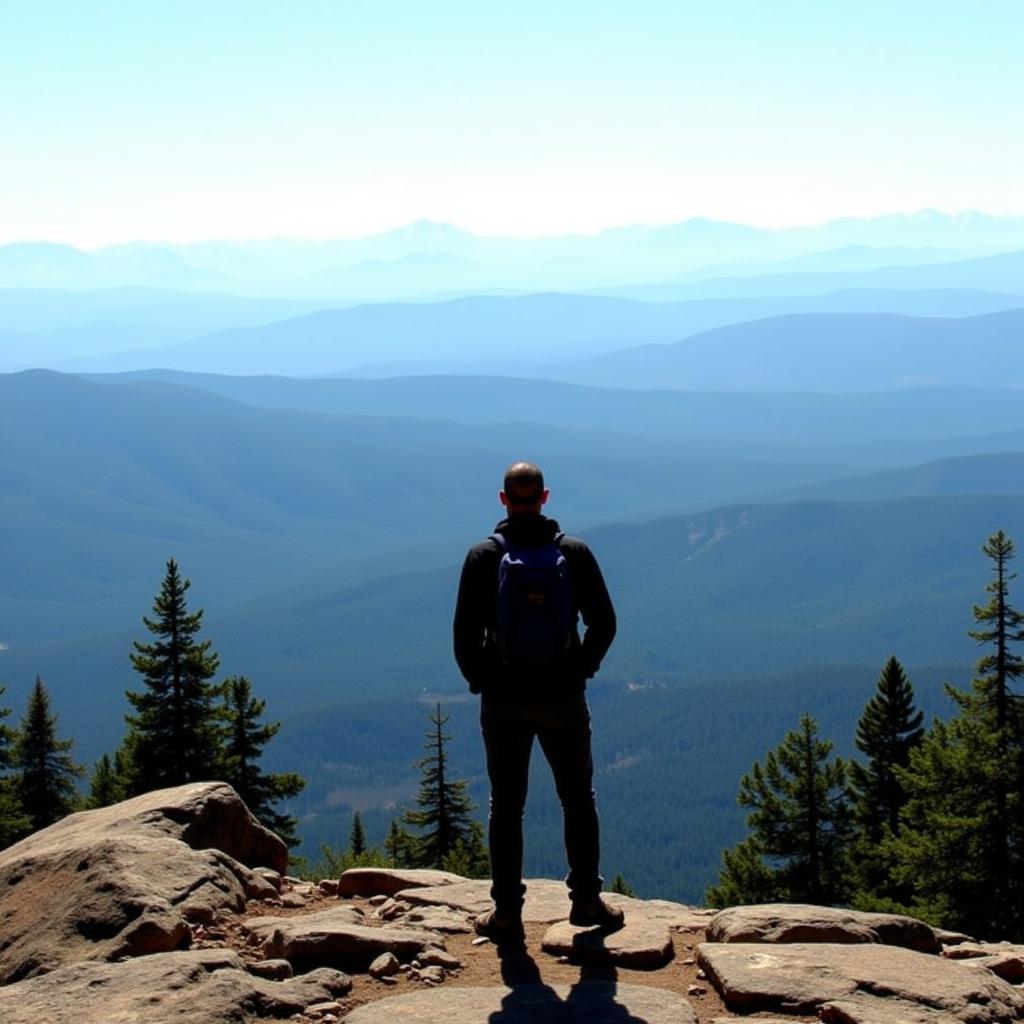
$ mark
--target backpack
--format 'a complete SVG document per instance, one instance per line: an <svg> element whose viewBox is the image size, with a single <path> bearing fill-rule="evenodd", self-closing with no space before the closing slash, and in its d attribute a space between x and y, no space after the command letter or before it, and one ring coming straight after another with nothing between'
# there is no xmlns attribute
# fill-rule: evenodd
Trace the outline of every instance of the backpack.
<svg viewBox="0 0 1024 1024"><path fill-rule="evenodd" d="M499 650L505 665L533 667L555 665L564 658L576 633L576 618L572 609L567 559L559 544L564 534L558 533L552 542L539 547L521 547L513 545L503 535L495 533L490 536L502 552L498 570L495 631Z"/></svg>

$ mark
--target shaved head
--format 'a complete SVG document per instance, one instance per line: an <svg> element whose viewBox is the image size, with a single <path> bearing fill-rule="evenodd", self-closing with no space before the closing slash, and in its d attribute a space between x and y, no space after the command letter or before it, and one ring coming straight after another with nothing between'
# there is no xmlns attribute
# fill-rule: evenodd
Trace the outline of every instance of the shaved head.
<svg viewBox="0 0 1024 1024"><path fill-rule="evenodd" d="M519 461L509 466L504 475L503 488L499 496L502 504L507 508L511 514L537 513L548 498L548 492L544 485L543 473L537 465L529 462Z"/></svg>

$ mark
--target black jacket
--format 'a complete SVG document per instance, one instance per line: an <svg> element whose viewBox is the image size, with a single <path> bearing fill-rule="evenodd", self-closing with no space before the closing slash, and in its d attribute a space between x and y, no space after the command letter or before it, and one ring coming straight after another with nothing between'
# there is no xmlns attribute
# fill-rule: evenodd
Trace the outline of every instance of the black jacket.
<svg viewBox="0 0 1024 1024"><path fill-rule="evenodd" d="M582 540L564 536L558 544L566 557L572 607L582 620L585 630L581 641L576 632L565 662L525 679L508 679L509 670L502 664L495 635L495 621L499 563L503 553L495 541L488 539L472 547L466 556L460 579L453 626L454 654L460 670L474 693L499 687L506 682L515 693L534 696L544 693L564 694L583 690L587 679L595 674L615 635L616 617L608 592L594 555ZM560 531L557 521L539 515L522 515L499 522L493 532L501 534L516 546L537 547L550 543Z"/></svg>

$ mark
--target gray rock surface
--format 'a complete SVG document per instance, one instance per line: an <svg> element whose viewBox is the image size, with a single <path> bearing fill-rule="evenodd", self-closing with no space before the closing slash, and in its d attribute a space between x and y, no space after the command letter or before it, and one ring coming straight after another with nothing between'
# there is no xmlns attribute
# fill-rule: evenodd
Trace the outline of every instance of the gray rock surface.
<svg viewBox="0 0 1024 1024"><path fill-rule="evenodd" d="M824 1004L819 1011L819 1018L826 1024L963 1024L963 1019L951 1013L922 1006L910 1006L904 1003L894 1005L892 1000L862 994L857 996Z"/></svg>
<svg viewBox="0 0 1024 1024"><path fill-rule="evenodd" d="M428 869L388 869L368 867L350 868L343 873L338 883L338 894L343 897L384 895L393 896L405 889L421 887L434 887L466 881L463 877L444 871Z"/></svg>
<svg viewBox="0 0 1024 1024"><path fill-rule="evenodd" d="M668 926L662 922L646 920L638 916L627 916L625 926L618 931L608 934L594 928L580 928L563 921L551 926L542 939L542 950L554 956L568 956L573 962L590 963L612 963L619 966L636 969L653 970L663 966L673 957L673 946Z"/></svg>
<svg viewBox="0 0 1024 1024"><path fill-rule="evenodd" d="M597 982L588 982L573 986L529 984L511 988L457 987L447 986L434 990L391 997L360 1006L343 1018L344 1024L395 1024L400 1020L419 1024L485 1024L489 1021L502 1024L696 1024L696 1018L686 999L667 990L634 985Z"/></svg>
<svg viewBox="0 0 1024 1024"><path fill-rule="evenodd" d="M473 928L471 917L466 913L441 906L413 908L394 919L395 923L434 930L444 933L463 934L471 932Z"/></svg>
<svg viewBox="0 0 1024 1024"><path fill-rule="evenodd" d="M359 923L359 917L348 908L338 907L324 911L281 918L269 917L252 918L244 923L245 929L259 940L265 958L282 958L301 968L317 965L342 967L351 970L365 970L381 953L391 953L404 963L430 948L445 948L444 938L438 932L391 925L372 927Z"/></svg>
<svg viewBox="0 0 1024 1024"><path fill-rule="evenodd" d="M489 880L464 880L450 885L409 889L400 892L396 898L415 906L445 906L469 915L481 913L491 907ZM564 883L543 879L539 880L528 880L523 915L524 921L536 923L549 923L568 918L570 907L567 890Z"/></svg>
<svg viewBox="0 0 1024 1024"><path fill-rule="evenodd" d="M807 1014L827 1004L857 1003L867 996L884 997L890 1012L889 1022L896 1022L899 1013L940 1011L972 1024L992 1024L1024 1017L1024 995L982 968L897 947L874 944L781 944L701 943L696 959L729 1007L744 1012L781 1010Z"/></svg>
<svg viewBox="0 0 1024 1024"><path fill-rule="evenodd" d="M183 948L189 943L189 922L210 922L222 911L243 909L249 893L264 893L269 883L245 865L263 862L276 869L282 867L288 853L282 841L260 825L230 787L221 783L204 783L153 792L107 808L74 814L0 852L0 922L4 938L0 950L0 983L14 981L78 961L141 955Z"/></svg>
<svg viewBox="0 0 1024 1024"><path fill-rule="evenodd" d="M934 929L918 919L896 914L869 913L799 904L765 904L728 908L715 915L707 925L707 938L709 942L775 943L798 942L857 943L879 943L893 945L928 953L940 953L942 947Z"/></svg>
<svg viewBox="0 0 1024 1024"><path fill-rule="evenodd" d="M66 966L49 973L0 988L0 1019L6 1024L182 1024L235 1024L253 1017L284 1017L303 1011L306 1006L348 993L352 982L337 971L322 971L281 983L260 979L246 972L239 956L229 951L204 950L155 954L121 963L84 962Z"/></svg>

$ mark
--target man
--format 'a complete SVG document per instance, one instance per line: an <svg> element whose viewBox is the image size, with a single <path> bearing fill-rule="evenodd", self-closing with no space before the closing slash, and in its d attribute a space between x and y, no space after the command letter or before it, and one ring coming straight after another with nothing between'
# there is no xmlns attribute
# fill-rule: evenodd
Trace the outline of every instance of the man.
<svg viewBox="0 0 1024 1024"><path fill-rule="evenodd" d="M476 918L475 930L500 944L523 942L522 826L531 750L536 737L550 766L563 808L572 924L615 930L623 925L623 913L599 897L603 881L599 873L599 826L592 781L590 713L585 698L586 681L596 673L616 631L615 613L596 560L584 541L562 535L557 522L541 514L550 494L538 466L519 461L507 469L499 499L507 512L492 536L469 550L462 570L453 625L455 659L472 692L481 694L481 725L491 789L488 830L494 908ZM586 630L581 641L576 624L581 617Z"/></svg>

